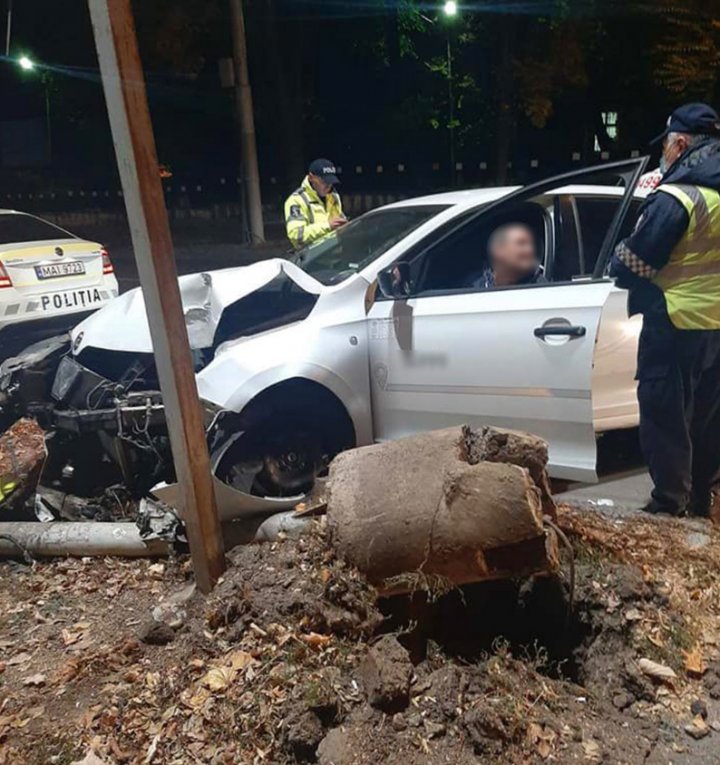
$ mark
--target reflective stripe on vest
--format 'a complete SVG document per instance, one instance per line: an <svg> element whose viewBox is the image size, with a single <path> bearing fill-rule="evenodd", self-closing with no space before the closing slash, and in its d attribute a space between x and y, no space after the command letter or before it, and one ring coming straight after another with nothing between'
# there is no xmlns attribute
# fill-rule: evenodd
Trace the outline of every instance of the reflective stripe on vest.
<svg viewBox="0 0 720 765"><path fill-rule="evenodd" d="M660 270L652 281L663 290L669 316L674 326L680 329L720 329L720 193L712 189L698 186L663 184L654 193L667 193L680 202L688 213L689 223L686 232L671 254L668 264Z"/></svg>
<svg viewBox="0 0 720 765"><path fill-rule="evenodd" d="M312 208L312 203L308 195L304 189L300 188L298 192L301 197L305 203L307 210L308 221L310 225L314 224L315 220L314 212Z"/></svg>

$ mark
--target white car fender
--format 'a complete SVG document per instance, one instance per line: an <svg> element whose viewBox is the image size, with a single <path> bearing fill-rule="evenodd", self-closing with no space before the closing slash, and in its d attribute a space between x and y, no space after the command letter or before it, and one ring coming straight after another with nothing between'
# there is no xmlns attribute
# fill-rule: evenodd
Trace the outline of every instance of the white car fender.
<svg viewBox="0 0 720 765"><path fill-rule="evenodd" d="M365 445L372 442L372 417L367 397L362 397L362 392L352 388L341 376L325 367L311 362L277 365L246 379L233 392L223 405L213 399L198 376L198 386L201 399L220 406L224 409L239 413L261 393L278 384L299 378L317 383L332 392L344 406L353 422L358 445Z"/></svg>
<svg viewBox="0 0 720 765"><path fill-rule="evenodd" d="M332 392L345 407L354 425L358 444L372 443L372 422L366 318L363 310L366 285L361 279L349 291L358 295L346 295L347 300L357 303L357 311L352 311L354 320L347 321L347 315L340 324L326 324L329 312L316 309L312 315L323 318L313 321L312 316L301 322L247 338L231 341L220 347L213 361L196 376L200 398L221 408L239 413L260 393L280 383L299 378L317 383ZM335 297L328 295L328 303Z"/></svg>

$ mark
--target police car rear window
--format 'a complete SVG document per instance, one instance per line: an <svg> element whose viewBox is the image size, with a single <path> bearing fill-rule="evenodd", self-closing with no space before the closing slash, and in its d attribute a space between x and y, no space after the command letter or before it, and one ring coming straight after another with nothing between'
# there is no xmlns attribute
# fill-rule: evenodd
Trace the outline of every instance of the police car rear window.
<svg viewBox="0 0 720 765"><path fill-rule="evenodd" d="M62 229L42 220L29 215L8 213L10 214L0 214L0 245L62 239L66 239L71 236Z"/></svg>

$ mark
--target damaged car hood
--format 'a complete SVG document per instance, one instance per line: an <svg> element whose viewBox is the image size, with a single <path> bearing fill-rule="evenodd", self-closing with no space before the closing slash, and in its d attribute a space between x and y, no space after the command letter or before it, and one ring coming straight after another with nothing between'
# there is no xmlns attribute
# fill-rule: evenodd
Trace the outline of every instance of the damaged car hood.
<svg viewBox="0 0 720 765"><path fill-rule="evenodd" d="M224 316L232 308L249 296L273 285L279 290L292 290L316 297L324 290L323 285L287 260L273 259L246 266L194 274L179 277L179 284L184 315L191 348L199 350L218 344L217 333ZM136 288L122 295L78 325L71 333L73 352L78 355L86 346L125 352L152 353L153 348L142 289ZM264 317L266 322L273 318L266 313Z"/></svg>

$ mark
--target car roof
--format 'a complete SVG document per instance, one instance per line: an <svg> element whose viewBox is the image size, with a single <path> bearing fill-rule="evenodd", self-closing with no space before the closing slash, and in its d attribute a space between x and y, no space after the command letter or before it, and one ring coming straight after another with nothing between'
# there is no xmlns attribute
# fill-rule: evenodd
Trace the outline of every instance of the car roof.
<svg viewBox="0 0 720 765"><path fill-rule="evenodd" d="M390 209L430 205L453 207L472 207L478 205L491 203L522 189L522 186L503 186L446 192L398 201L381 209ZM615 197L622 196L625 192L625 188L600 185L585 185L580 184L565 186L545 192L547 194L570 194L578 196L604 196ZM634 197L643 198L649 193L645 190L636 190Z"/></svg>

